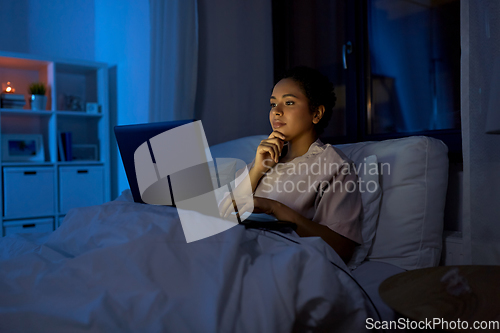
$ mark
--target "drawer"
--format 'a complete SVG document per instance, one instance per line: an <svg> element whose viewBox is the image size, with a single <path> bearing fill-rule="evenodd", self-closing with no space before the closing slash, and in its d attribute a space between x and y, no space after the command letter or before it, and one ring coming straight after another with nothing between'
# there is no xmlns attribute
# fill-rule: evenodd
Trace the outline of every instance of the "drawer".
<svg viewBox="0 0 500 333"><path fill-rule="evenodd" d="M61 216L57 218L57 221L56 228L59 228L62 224L65 218L65 216Z"/></svg>
<svg viewBox="0 0 500 333"><path fill-rule="evenodd" d="M4 235L7 236L11 234L20 233L48 232L53 231L53 218L47 218L45 219L34 219L18 221L4 222L3 225Z"/></svg>
<svg viewBox="0 0 500 333"><path fill-rule="evenodd" d="M4 185L4 216L7 218L31 217L49 215L53 215L55 211L54 176L54 169L50 167L3 167Z"/></svg>
<svg viewBox="0 0 500 333"><path fill-rule="evenodd" d="M59 179L60 213L66 214L70 208L74 208L101 204L104 203L104 170L102 166L67 166L59 168Z"/></svg>

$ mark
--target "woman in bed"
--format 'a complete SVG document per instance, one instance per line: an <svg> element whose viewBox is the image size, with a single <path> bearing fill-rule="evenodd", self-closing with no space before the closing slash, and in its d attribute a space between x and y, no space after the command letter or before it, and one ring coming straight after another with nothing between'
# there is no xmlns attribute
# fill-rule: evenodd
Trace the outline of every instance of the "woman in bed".
<svg viewBox="0 0 500 333"><path fill-rule="evenodd" d="M327 78L317 71L306 67L298 67L291 70L274 87L270 101L271 108L269 116L273 132L258 145L255 159L249 166L249 174L253 194L254 212L271 214L279 220L297 223L296 233L301 237L319 236L334 249L346 263L350 258L356 245L362 243L360 224L360 215L362 208L361 199L353 163L339 150L329 144L322 143L318 138L328 123L336 100L332 85ZM227 201L225 210L231 205ZM239 212L246 211L244 206Z"/></svg>

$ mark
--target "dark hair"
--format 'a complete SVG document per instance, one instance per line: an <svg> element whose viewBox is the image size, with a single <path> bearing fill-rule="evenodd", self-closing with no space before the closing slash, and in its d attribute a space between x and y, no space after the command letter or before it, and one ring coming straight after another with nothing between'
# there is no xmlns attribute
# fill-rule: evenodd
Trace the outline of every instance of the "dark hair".
<svg viewBox="0 0 500 333"><path fill-rule="evenodd" d="M315 126L316 134L321 135L331 119L336 100L336 96L334 92L333 85L328 78L315 69L303 66L299 66L291 69L286 72L282 79L289 78L298 83L301 87L308 100L311 113L317 110L318 107L322 105L326 108L323 117Z"/></svg>

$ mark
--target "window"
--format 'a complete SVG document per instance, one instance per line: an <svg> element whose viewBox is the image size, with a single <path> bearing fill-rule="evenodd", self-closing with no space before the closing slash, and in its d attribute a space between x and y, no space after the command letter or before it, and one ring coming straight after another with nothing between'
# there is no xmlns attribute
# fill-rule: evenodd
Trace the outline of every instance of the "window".
<svg viewBox="0 0 500 333"><path fill-rule="evenodd" d="M330 124L322 139L327 142L338 143L388 139L413 135L427 135L443 140L448 146L453 160L461 159L460 82L460 0L381 0L325 1L273 0L273 29L275 76L277 80L285 69L299 65L304 65L316 68L328 76L335 85L338 101Z"/></svg>

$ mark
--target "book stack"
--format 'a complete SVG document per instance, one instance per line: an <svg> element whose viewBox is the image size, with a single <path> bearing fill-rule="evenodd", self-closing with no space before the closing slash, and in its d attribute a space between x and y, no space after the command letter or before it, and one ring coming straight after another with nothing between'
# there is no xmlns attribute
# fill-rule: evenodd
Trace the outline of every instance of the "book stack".
<svg viewBox="0 0 500 333"><path fill-rule="evenodd" d="M62 161L72 161L72 133L70 132L58 132L58 146L59 160Z"/></svg>
<svg viewBox="0 0 500 333"><path fill-rule="evenodd" d="M26 104L25 97L24 95L20 94L3 93L1 94L0 103L0 107L2 108L17 109L23 109L24 105Z"/></svg>

